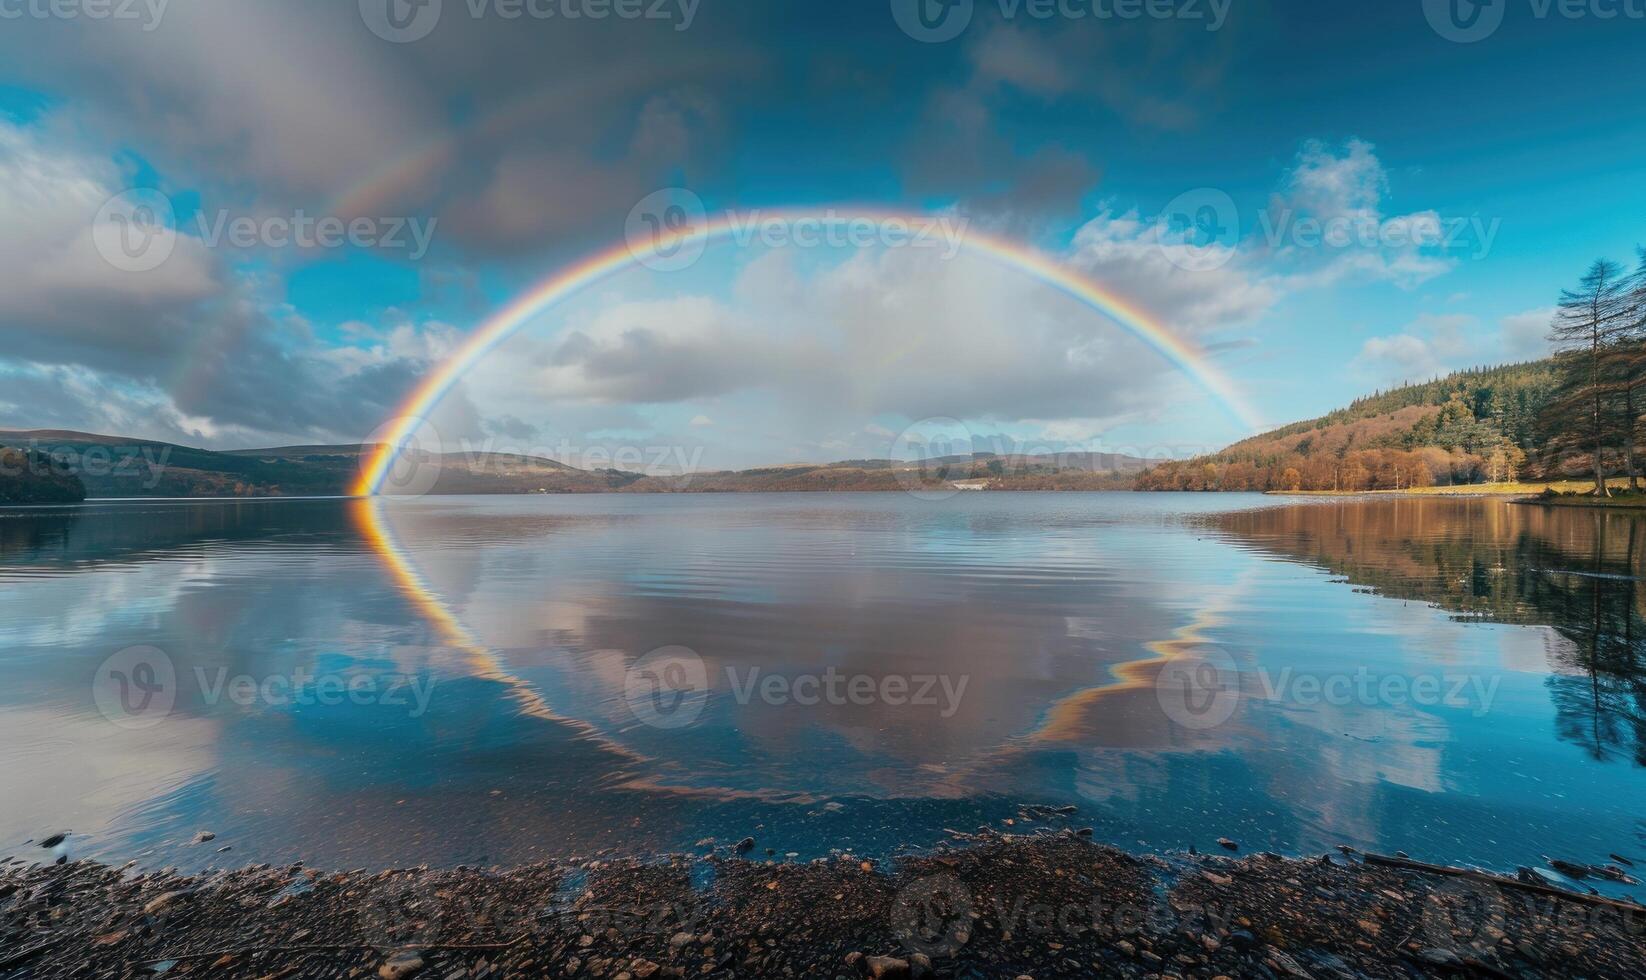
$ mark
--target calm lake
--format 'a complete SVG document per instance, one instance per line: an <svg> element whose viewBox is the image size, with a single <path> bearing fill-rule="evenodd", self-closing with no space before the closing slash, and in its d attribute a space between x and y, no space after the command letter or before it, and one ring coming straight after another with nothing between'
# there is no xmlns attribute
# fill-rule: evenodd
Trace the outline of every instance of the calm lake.
<svg viewBox="0 0 1646 980"><path fill-rule="evenodd" d="M189 868L303 860L320 867L501 864L596 853L688 850L710 836L809 858L839 847L870 856L943 840L944 829L1082 827L1131 850L1208 849L1227 836L1247 849L1316 854L1337 844L1509 871L1553 857L1602 864L1614 853L1646 864L1646 604L1640 586L1646 527L1632 515L1460 499L1286 501L1244 495L970 493L935 501L899 494L490 497L386 501L118 502L0 512L0 846L39 857L26 839L72 828L71 854ZM1020 819L1023 804L1077 805L1074 818Z"/></svg>

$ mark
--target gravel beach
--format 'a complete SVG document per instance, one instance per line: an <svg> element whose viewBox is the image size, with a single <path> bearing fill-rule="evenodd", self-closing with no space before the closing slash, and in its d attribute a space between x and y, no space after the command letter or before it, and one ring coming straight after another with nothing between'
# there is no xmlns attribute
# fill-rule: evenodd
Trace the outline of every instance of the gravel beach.
<svg viewBox="0 0 1646 980"><path fill-rule="evenodd" d="M1646 908L1530 883L1352 853L1297 860L1266 854L1134 856L1066 830L1032 837L957 832L955 845L883 863L843 854L802 864L764 856L755 841L702 842L698 853L646 860L602 858L508 869L336 871L261 865L191 877L84 862L28 865L14 858L0 869L0 978L193 976L262 978L559 976L638 980L659 977L1302 977L1638 977L1646 974Z"/></svg>

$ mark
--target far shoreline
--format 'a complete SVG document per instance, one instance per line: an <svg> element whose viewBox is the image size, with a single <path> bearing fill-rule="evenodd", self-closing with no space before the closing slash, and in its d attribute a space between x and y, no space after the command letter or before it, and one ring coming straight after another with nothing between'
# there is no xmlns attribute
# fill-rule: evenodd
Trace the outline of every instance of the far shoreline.
<svg viewBox="0 0 1646 980"><path fill-rule="evenodd" d="M1325 498L1427 498L1502 499L1509 503L1561 507L1635 510L1646 509L1646 493L1630 493L1625 482L1610 487L1618 496L1601 498L1581 489L1592 485L1576 481L1562 481L1547 483L1508 483L1442 486L1416 488L1350 491L1327 490L1265 491L1265 496Z"/></svg>

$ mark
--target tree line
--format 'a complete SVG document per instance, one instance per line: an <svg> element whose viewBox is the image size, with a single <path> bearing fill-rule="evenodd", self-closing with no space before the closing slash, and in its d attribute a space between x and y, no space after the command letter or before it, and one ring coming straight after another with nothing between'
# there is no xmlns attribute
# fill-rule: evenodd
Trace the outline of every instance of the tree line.
<svg viewBox="0 0 1646 980"><path fill-rule="evenodd" d="M1231 446L1216 455L1155 466L1136 481L1141 490L1374 490L1576 477L1592 480L1596 495L1611 496L1610 478L1625 477L1632 492L1641 488L1641 420L1646 411L1646 249L1640 249L1633 270L1609 259L1597 259L1572 288L1562 289L1549 332L1553 358L1527 364L1480 368L1371 395L1321 418L1293 424Z"/></svg>
<svg viewBox="0 0 1646 980"><path fill-rule="evenodd" d="M1641 413L1646 410L1646 287L1646 251L1642 249L1633 272L1608 259L1595 260L1575 288L1562 291L1551 331L1560 386L1543 413L1547 449L1553 454L1585 458L1597 495L1610 496L1607 476L1620 473L1627 476L1631 491L1639 488L1637 457Z"/></svg>
<svg viewBox="0 0 1646 980"><path fill-rule="evenodd" d="M1546 361L1477 368L1367 396L1321 418L1293 424L1235 444L1212 456L1161 464L1139 476L1137 487L1149 490L1301 491L1357 491L1516 481L1536 471L1545 408L1560 386L1552 361Z"/></svg>

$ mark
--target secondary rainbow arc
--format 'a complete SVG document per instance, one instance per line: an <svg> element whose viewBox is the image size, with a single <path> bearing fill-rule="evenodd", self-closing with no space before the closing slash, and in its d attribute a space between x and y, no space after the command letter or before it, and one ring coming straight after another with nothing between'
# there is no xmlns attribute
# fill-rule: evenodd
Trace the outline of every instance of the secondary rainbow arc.
<svg viewBox="0 0 1646 980"><path fill-rule="evenodd" d="M352 490L357 497L377 494L400 452L439 403L480 360L537 316L600 280L691 243L711 242L746 231L750 220L729 214L669 235L658 236L648 246L638 247L626 240L592 255L548 277L526 291L483 323L450 358L438 366L402 403ZM1030 246L967 227L961 238L962 249L979 253L1057 289L1102 314L1153 349L1205 391L1243 428L1254 433L1262 428L1260 416L1236 385L1200 350L1130 301ZM761 220L842 222L864 219L872 221L931 222L935 215L858 208L834 207L762 211Z"/></svg>

